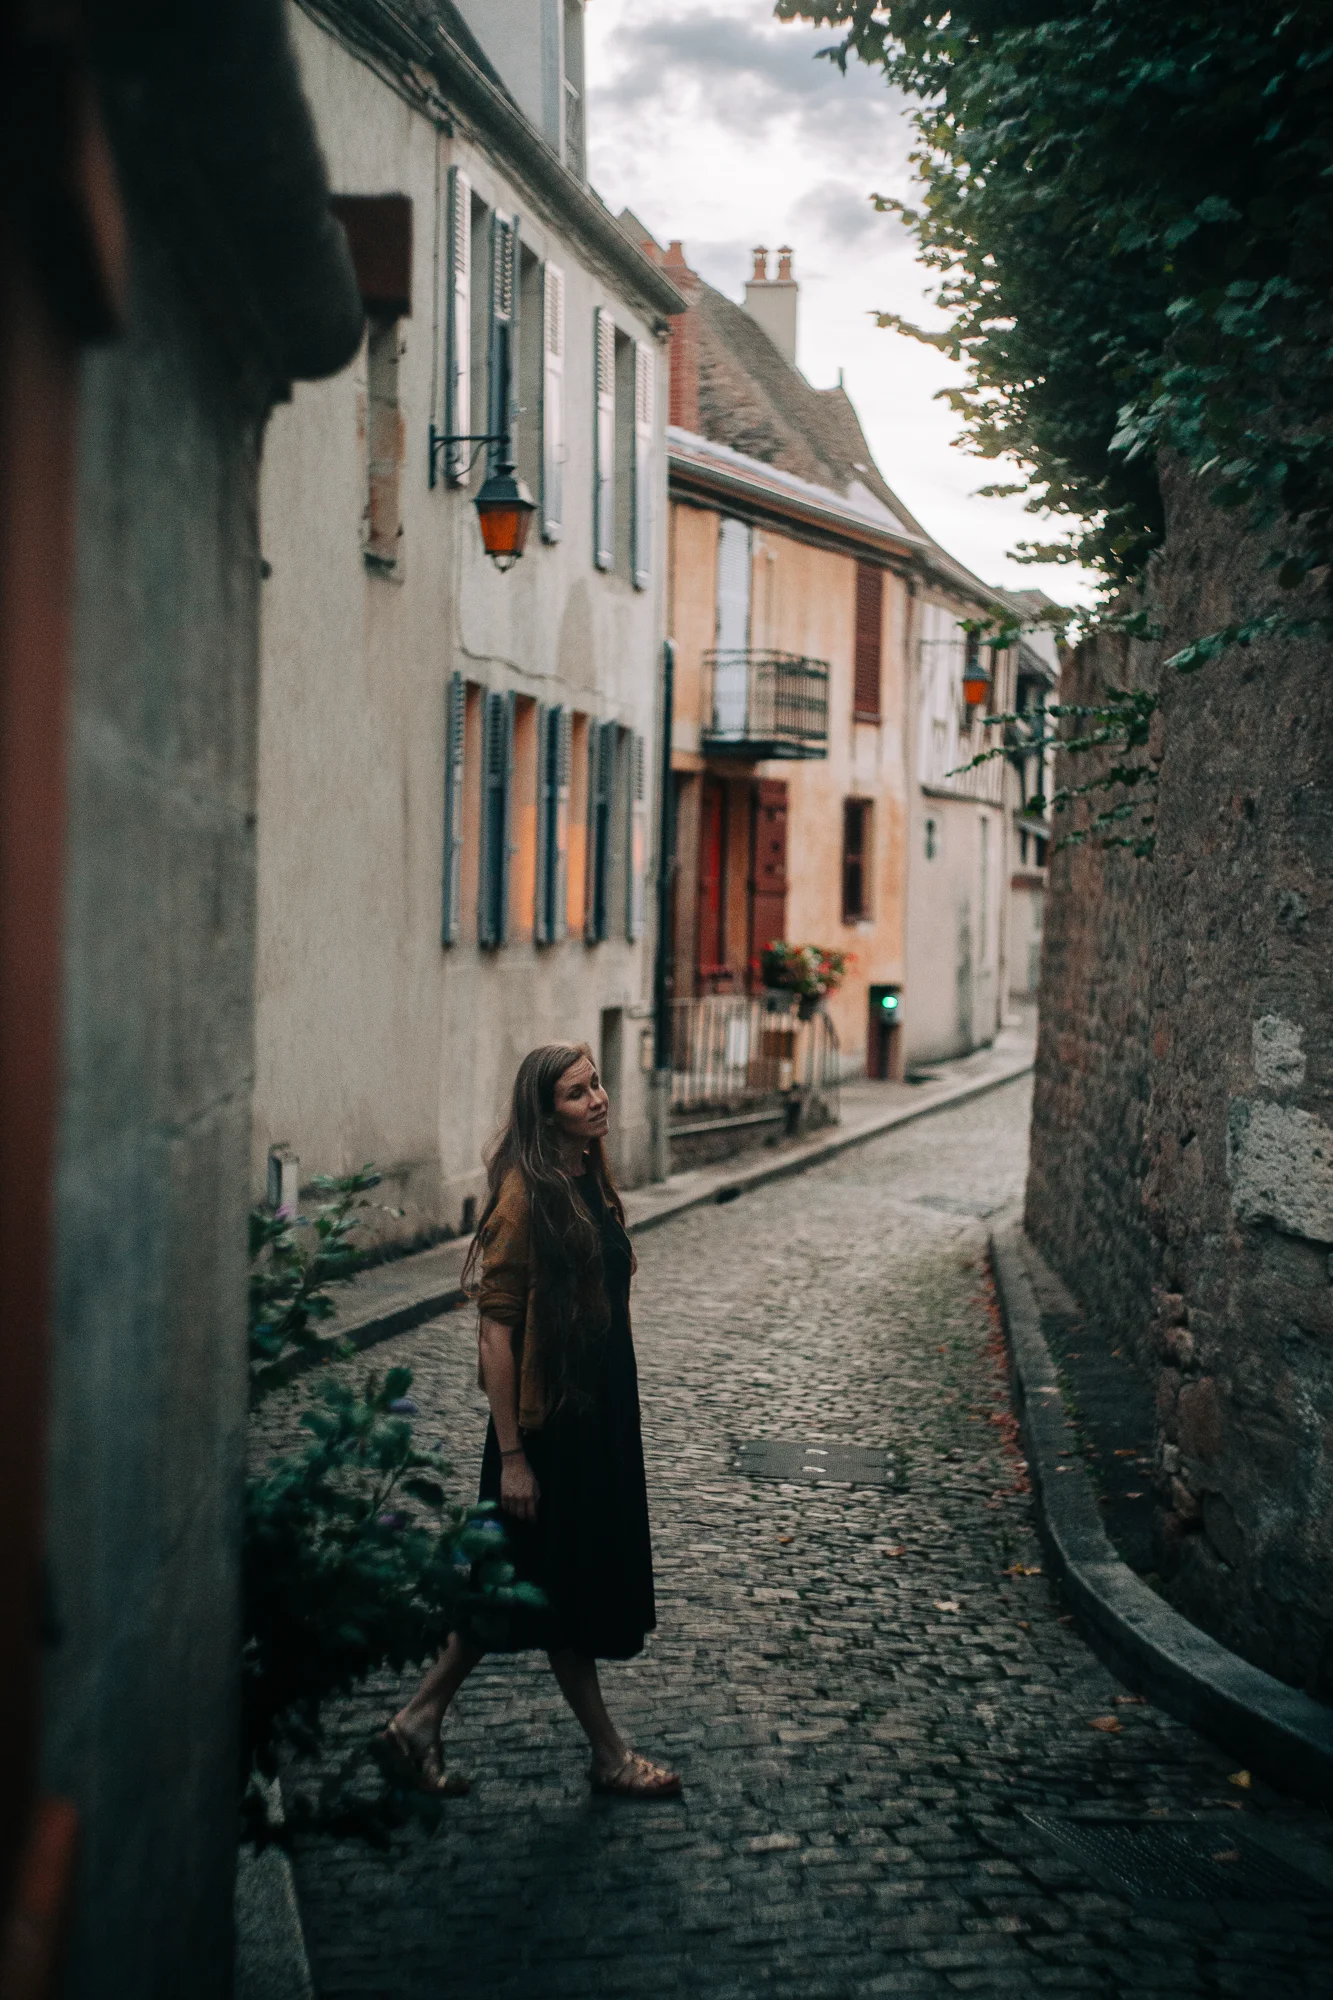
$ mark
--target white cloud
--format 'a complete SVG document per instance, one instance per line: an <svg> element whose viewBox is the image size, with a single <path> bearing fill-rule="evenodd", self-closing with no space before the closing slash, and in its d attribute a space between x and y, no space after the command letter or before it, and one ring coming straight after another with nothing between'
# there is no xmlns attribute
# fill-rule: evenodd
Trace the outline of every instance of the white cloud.
<svg viewBox="0 0 1333 2000"><path fill-rule="evenodd" d="M1024 512L1021 500L979 500L976 487L1011 475L957 449L958 419L935 394L962 381L962 371L933 350L874 326L876 309L938 324L911 238L898 221L873 211L870 194L910 194L912 132L905 104L874 71L850 63L846 77L817 53L834 39L828 31L774 21L768 0L727 0L682 10L677 0L592 0L587 10L590 162L593 184L615 210L628 204L661 241L681 237L691 264L712 284L739 300L753 244L792 244L802 286L798 359L813 383L827 385L843 374L885 476L933 534L979 576L1015 587L1040 585L1064 601L1089 593L1073 571L1015 565L1006 554L1019 540L1045 538L1052 529Z"/></svg>

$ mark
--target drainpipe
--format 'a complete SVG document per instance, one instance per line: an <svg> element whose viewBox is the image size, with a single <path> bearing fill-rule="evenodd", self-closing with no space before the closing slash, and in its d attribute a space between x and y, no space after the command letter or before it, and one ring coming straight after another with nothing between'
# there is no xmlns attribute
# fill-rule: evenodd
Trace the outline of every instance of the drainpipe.
<svg viewBox="0 0 1333 2000"><path fill-rule="evenodd" d="M675 641L666 638L663 643L661 757L659 780L659 821L656 890L656 927L654 973L654 1068L651 1083L652 1163L651 1176L655 1184L667 1180L671 1171L669 1129L671 1068L670 941L669 922L674 839L672 788L672 742L674 715Z"/></svg>

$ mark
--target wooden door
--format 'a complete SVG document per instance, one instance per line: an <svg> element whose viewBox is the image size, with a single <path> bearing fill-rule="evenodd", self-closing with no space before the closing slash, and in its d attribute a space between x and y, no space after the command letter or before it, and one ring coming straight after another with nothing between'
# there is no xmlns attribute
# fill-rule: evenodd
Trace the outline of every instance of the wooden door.
<svg viewBox="0 0 1333 2000"><path fill-rule="evenodd" d="M753 800L750 891L749 955L758 982L757 963L760 953L771 943L786 937L788 787L785 781L762 779L755 783Z"/></svg>
<svg viewBox="0 0 1333 2000"><path fill-rule="evenodd" d="M727 796L725 782L710 774L702 779L699 840L698 897L697 991L706 991L727 972L726 929L726 882Z"/></svg>

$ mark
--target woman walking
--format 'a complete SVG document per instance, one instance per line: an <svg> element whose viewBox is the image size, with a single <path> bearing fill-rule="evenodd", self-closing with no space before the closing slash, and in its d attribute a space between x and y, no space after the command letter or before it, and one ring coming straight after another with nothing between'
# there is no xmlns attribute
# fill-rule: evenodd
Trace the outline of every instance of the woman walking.
<svg viewBox="0 0 1333 2000"><path fill-rule="evenodd" d="M558 1043L535 1049L519 1065L509 1117L488 1159L488 1196L463 1279L468 1283L479 1260L479 1380L492 1408L481 1468L480 1498L500 1505L517 1577L541 1587L545 1609L514 1608L504 1651L544 1648L563 1694L590 1741L592 1789L619 1797L653 1799L679 1796L680 1777L632 1751L606 1712L596 1660L634 1658L656 1622L636 1370L628 1309L633 1257L605 1154L609 1102L588 1049ZM416 1693L378 1738L383 1759L400 1780L430 1791L445 1789L438 1737L450 1701L487 1649L457 1630Z"/></svg>

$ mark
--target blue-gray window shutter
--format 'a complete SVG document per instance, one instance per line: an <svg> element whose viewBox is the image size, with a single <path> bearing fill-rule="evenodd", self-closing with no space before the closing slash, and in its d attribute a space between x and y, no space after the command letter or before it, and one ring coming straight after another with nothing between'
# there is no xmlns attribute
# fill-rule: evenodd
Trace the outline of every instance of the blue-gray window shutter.
<svg viewBox="0 0 1333 2000"><path fill-rule="evenodd" d="M635 401L633 439L632 579L636 589L648 589L652 579L654 524L654 445L655 355L650 343L635 342Z"/></svg>
<svg viewBox="0 0 1333 2000"><path fill-rule="evenodd" d="M542 442L541 459L541 530L544 539L552 544L560 539L563 531L564 468L566 455L565 424L565 284L563 270L547 261L543 275L543 375L541 417Z"/></svg>
<svg viewBox="0 0 1333 2000"><path fill-rule="evenodd" d="M464 437L471 431L471 186L468 176L458 167L449 168L448 190L445 357L444 431L447 436ZM445 474L452 486L467 481L470 446L456 445L445 448Z"/></svg>
<svg viewBox="0 0 1333 2000"><path fill-rule="evenodd" d="M614 560L615 353L615 328L612 314L598 307L595 312L594 365L595 369L594 496L593 518L595 566L602 570L611 570Z"/></svg>
<svg viewBox="0 0 1333 2000"><path fill-rule="evenodd" d="M641 734L634 732L626 738L629 756L627 825L628 831L626 926L627 936L632 942L643 937L645 924L647 840L646 762L645 741Z"/></svg>
<svg viewBox="0 0 1333 2000"><path fill-rule="evenodd" d="M456 672L451 676L446 693L445 740L442 943L451 944L458 941L461 928L461 875L466 705L466 687L462 673Z"/></svg>
<svg viewBox="0 0 1333 2000"><path fill-rule="evenodd" d="M571 788L572 714L569 708L562 706L553 712L556 740L556 773L553 941L562 941L567 935L569 824Z"/></svg>
<svg viewBox="0 0 1333 2000"><path fill-rule="evenodd" d="M478 924L478 939L482 945L499 946L507 941L514 705L512 695L487 693L483 713L483 749Z"/></svg>

